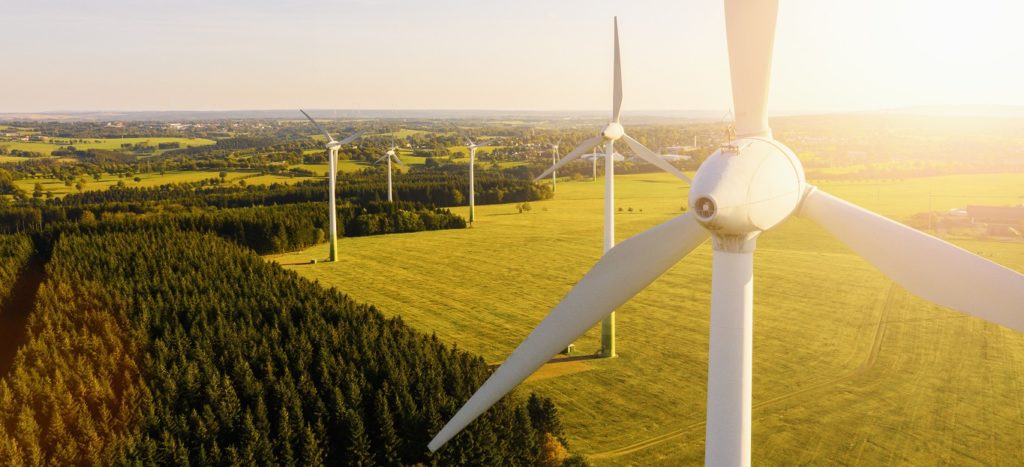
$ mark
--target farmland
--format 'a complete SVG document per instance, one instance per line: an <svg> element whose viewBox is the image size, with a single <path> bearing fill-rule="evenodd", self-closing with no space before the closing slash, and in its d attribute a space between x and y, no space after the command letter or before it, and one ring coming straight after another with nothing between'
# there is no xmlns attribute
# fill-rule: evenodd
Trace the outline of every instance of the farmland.
<svg viewBox="0 0 1024 467"><path fill-rule="evenodd" d="M134 187L152 187L175 183L188 183L211 179L219 179L220 171L198 170L192 171L169 171L163 174L156 172L141 173L136 175L140 180L136 182L133 177L121 177L104 173L99 180L89 177L83 187L83 191L105 190L120 183ZM225 182L234 183L244 180L247 185L268 185L274 183L295 183L301 181L314 179L317 177L292 177L282 174L260 174L253 171L226 171ZM58 197L78 191L75 184L68 184L61 180L50 178L25 178L14 181L18 187L28 193L32 193L36 183L40 183L44 192L49 192Z"/></svg>
<svg viewBox="0 0 1024 467"><path fill-rule="evenodd" d="M758 241L755 290L753 457L756 463L916 464L941 462L956 464L1022 464L1024 405L1024 335L928 303L908 294L810 221L794 217ZM339 263L299 264L326 255L326 245L270 258L303 275L378 306L386 315L400 314L405 323L499 363L601 255L601 183L560 183L554 200L531 203L531 210L520 214L513 205L478 206L473 229L342 239ZM525 389L551 397L559 405L571 445L599 464L702 463L711 251L707 242L618 311L620 357L551 364L541 371L561 376L533 379ZM1018 204L1024 200L1024 174L944 176L901 181L821 183L821 189L898 220L928 210L943 211L969 203ZM645 174L617 178L617 237L625 238L677 215L686 203L686 187L667 176ZM962 238L950 241L1018 271L1024 271L1024 243ZM576 342L580 356L596 352L600 338L596 327ZM571 364L571 372L552 368Z"/></svg>
<svg viewBox="0 0 1024 467"><path fill-rule="evenodd" d="M120 149L124 145L146 144L150 146L156 147L161 143L179 143L180 147L192 147L210 145L215 144L213 140L201 138L155 137L144 137L140 138L87 138L85 142L74 142L69 144L79 150L99 149L108 150ZM48 142L0 141L0 148L5 148L9 151L14 150L37 152L47 156L53 151L68 145ZM153 154L164 152L161 150L155 150ZM56 141L62 141L58 137Z"/></svg>

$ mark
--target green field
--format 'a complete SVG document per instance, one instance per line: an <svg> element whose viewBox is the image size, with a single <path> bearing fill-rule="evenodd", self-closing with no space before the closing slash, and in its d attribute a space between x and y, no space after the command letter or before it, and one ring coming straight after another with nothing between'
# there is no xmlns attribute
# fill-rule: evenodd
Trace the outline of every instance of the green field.
<svg viewBox="0 0 1024 467"><path fill-rule="evenodd" d="M759 464L1023 464L1024 456L1024 335L932 305L907 293L809 221L795 217L757 242L755 295L753 460ZM340 262L299 265L326 256L326 245L272 258L303 275L378 306L385 314L398 314L412 326L499 363L601 255L601 183L559 183L556 200L532 203L533 211L519 215L511 205L479 206L474 229L342 239ZM599 464L697 464L702 463L711 249L706 243L618 311L619 357L550 364L540 371L550 377L529 382L521 391L536 391L556 399L572 446ZM1024 194L1024 174L927 178L895 183L826 184L821 187L860 205L897 218L929 209L943 210L971 203L1018 204ZM666 175L636 175L617 178L617 206L635 210L616 217L619 238L625 238L679 214L688 190ZM1024 243L956 239L956 244L1024 272ZM597 327L576 342L581 355L596 352L600 338Z"/></svg>
<svg viewBox="0 0 1024 467"><path fill-rule="evenodd" d="M120 177L106 173L98 181L91 176L83 177L85 181L84 191L105 190L123 180L127 187L151 187L175 183L187 183L219 178L219 170L199 171L167 171L163 176L156 172L138 174L131 177ZM295 183L300 181L316 179L321 177L289 177L285 175L268 174L262 175L253 172L233 171L226 171L226 182L234 183L244 179L246 184L251 185L257 184L268 185L274 183ZM78 191L75 185L67 186L64 181L50 178L26 178L15 180L15 185L29 194L33 192L36 183L41 183L44 191L49 191L58 197ZM139 182L134 181L135 176L141 178Z"/></svg>
<svg viewBox="0 0 1024 467"><path fill-rule="evenodd" d="M422 135L430 133L439 133L423 130L402 128L398 130L393 132L377 133L371 133L364 135L369 137L376 136L385 136L390 135L396 138L407 138L411 136L415 136Z"/></svg>
<svg viewBox="0 0 1024 467"><path fill-rule="evenodd" d="M148 137L144 138L113 138L109 139L91 138L83 138L88 142L71 144L78 150L97 149L104 149L109 150L120 149L122 144L130 144L147 143L155 148L160 143L179 142L182 147L191 147L216 144L213 140L198 138L156 137ZM53 151L59 149L62 145L45 142L16 142L0 141L0 148L6 148L10 150L17 150L37 152L48 156ZM158 154L165 151L157 150L153 154Z"/></svg>

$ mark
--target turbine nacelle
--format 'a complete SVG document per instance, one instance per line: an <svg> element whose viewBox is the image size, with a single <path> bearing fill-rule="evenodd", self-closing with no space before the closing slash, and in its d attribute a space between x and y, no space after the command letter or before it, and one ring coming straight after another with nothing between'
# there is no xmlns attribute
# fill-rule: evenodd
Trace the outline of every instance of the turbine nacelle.
<svg viewBox="0 0 1024 467"><path fill-rule="evenodd" d="M781 223L798 208L806 185L802 165L790 149L775 140L762 138L743 138L721 147L704 162L695 175L689 194L689 206L699 222L719 240L729 237L750 238Z"/></svg>
<svg viewBox="0 0 1024 467"><path fill-rule="evenodd" d="M611 122L602 130L601 135L605 140L614 141L620 139L625 133L623 126L617 122Z"/></svg>
<svg viewBox="0 0 1024 467"><path fill-rule="evenodd" d="M325 146L327 149L331 149L340 148L341 146L340 142L334 141L333 140L328 142Z"/></svg>

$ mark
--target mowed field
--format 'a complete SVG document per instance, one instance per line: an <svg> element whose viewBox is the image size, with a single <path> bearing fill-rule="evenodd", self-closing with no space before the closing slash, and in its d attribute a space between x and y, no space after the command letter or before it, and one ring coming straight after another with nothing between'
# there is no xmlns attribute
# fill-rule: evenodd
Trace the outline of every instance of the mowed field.
<svg viewBox="0 0 1024 467"><path fill-rule="evenodd" d="M1024 465L1024 335L931 304L907 293L808 220L794 217L759 239L755 262L753 461L759 464L893 464ZM498 363L506 357L600 256L603 182L560 182L554 200L533 203L531 212L518 214L512 205L478 206L476 224L472 229L341 239L341 260L335 263L298 264L327 257L326 245L270 258L309 278L375 305L386 315L399 315L411 326ZM711 251L707 242L617 311L619 359L583 359L547 365L518 392L538 392L556 400L572 447L600 465L703 463ZM1006 205L1024 203L1024 174L938 177L879 183L820 184L821 188L862 206L899 219L930 208L936 211L978 203ZM666 175L618 176L616 203L625 210L615 218L620 240L675 216L686 203L687 187ZM1024 272L1024 243L952 239L954 243L1014 269ZM580 355L591 355L599 346L599 327L577 340Z"/></svg>

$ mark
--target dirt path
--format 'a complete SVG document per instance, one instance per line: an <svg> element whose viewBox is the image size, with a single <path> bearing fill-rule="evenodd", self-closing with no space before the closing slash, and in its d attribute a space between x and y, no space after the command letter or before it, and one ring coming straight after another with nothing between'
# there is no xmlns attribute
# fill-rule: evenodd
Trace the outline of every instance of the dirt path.
<svg viewBox="0 0 1024 467"><path fill-rule="evenodd" d="M38 288L44 277L44 268L43 261L37 257L33 257L22 270L12 289L11 295L0 307L0 377L6 376L13 364L17 351L26 339L26 328L27 320L35 301Z"/></svg>
<svg viewBox="0 0 1024 467"><path fill-rule="evenodd" d="M849 380L867 371L876 363L882 341L885 333L887 320L893 300L896 287L892 282L888 291L883 309L880 315L871 349L864 361L856 368L836 378L822 381L791 392L751 405L756 417L756 411L805 394ZM699 421L669 432L626 446L612 450L588 455L590 459L599 460L616 458L645 449L705 427L707 421Z"/></svg>

